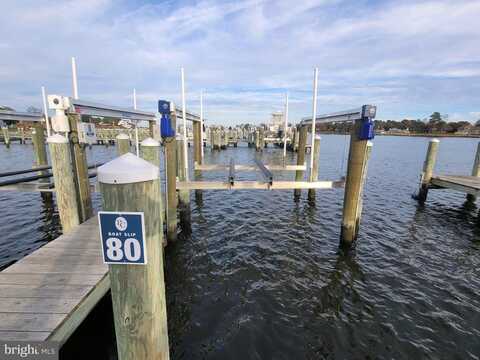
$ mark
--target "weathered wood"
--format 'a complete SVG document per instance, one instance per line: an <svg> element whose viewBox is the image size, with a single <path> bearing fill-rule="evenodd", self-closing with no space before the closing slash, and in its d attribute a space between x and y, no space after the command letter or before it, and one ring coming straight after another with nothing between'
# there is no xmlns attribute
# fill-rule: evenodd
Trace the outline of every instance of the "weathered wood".
<svg viewBox="0 0 480 360"><path fill-rule="evenodd" d="M69 114L68 118L70 126L69 140L71 155L72 166L74 175L74 180L77 196L77 203L79 210L79 218L80 222L83 222L90 218L93 214L93 210L91 198L90 185L88 173L88 165L86 155L85 144L81 144L79 141L78 132L78 125L80 122L80 115L76 114Z"/></svg>
<svg viewBox="0 0 480 360"><path fill-rule="evenodd" d="M147 265L109 265L115 328L117 342L118 356L120 360L131 359L169 359L169 353L163 259L163 246L159 200L161 196L159 177L153 179L149 176L145 176L145 181L132 183L104 183L102 179L102 167L97 171L103 199L103 209L107 211L144 212L145 221L145 240L147 259ZM141 163L137 164L138 168L145 169L144 174L150 173L152 165L137 158ZM119 166L119 173L130 171Z"/></svg>
<svg viewBox="0 0 480 360"><path fill-rule="evenodd" d="M305 149L307 138L308 130L306 126L301 126L299 132L298 150L297 155L297 165L304 165L305 163ZM298 170L296 171L295 180L298 181L302 181L304 177L304 171L302 170ZM301 194L301 190L297 188L294 192L294 198L298 198Z"/></svg>
<svg viewBox="0 0 480 360"><path fill-rule="evenodd" d="M431 139L428 148L425 161L423 167L423 171L421 177L420 188L417 197L418 201L423 203L427 200L428 190L431 178L432 177L437 155L438 151L439 141L438 139Z"/></svg>
<svg viewBox="0 0 480 360"><path fill-rule="evenodd" d="M79 213L79 209L76 190L73 176L73 170L71 162L69 144L67 138L57 134L49 137L47 141L49 145L50 155L56 192L56 200L62 226L63 232L67 233L80 223L81 218Z"/></svg>
<svg viewBox="0 0 480 360"><path fill-rule="evenodd" d="M4 142L7 148L11 147L10 146L10 138L9 131L8 127L2 127L2 130Z"/></svg>
<svg viewBox="0 0 480 360"><path fill-rule="evenodd" d="M475 197L480 195L480 178L476 176L466 176L444 175L432 175L430 182L430 187L450 189L466 193Z"/></svg>
<svg viewBox="0 0 480 360"><path fill-rule="evenodd" d="M109 289L108 269L106 265L83 265L85 257L71 251L66 245L59 248L55 247L56 242L67 244L86 243L95 244L95 250L88 253L92 263L101 263L101 256L98 226L95 218L75 228L67 235L63 235L19 261L0 272L0 339L5 340L52 340L63 344L87 316ZM80 234L84 237L79 241L75 236ZM70 261L65 264L66 257Z"/></svg>
<svg viewBox="0 0 480 360"><path fill-rule="evenodd" d="M180 220L180 224L182 225L182 230L189 232L191 228L190 196L190 190L183 189L178 191L178 204ZM187 181L186 168L184 163L185 159L184 153L185 149L184 145L183 140L177 140L177 173L179 181Z"/></svg>
<svg viewBox="0 0 480 360"><path fill-rule="evenodd" d="M310 171L310 181L315 183L318 179L319 160L320 158L320 144L321 138L317 135L315 138L314 149L314 153L310 155L313 156L313 167ZM312 201L316 199L316 193L314 188L312 188L308 190L308 199Z"/></svg>
<svg viewBox="0 0 480 360"><path fill-rule="evenodd" d="M160 168L160 143L152 138L147 138L141 142L140 147L140 155L144 160L148 161L154 165ZM161 197L159 201L161 217L162 222L161 223L161 228L163 232L163 225L166 220L166 212L163 206L163 202Z"/></svg>
<svg viewBox="0 0 480 360"><path fill-rule="evenodd" d="M346 180L341 231L341 246L348 247L357 239L362 208L362 201L363 189L366 176L367 164L371 152L372 144L369 140L361 140L358 135L362 124L362 120L357 120L352 128L351 133L350 147Z"/></svg>
<svg viewBox="0 0 480 360"><path fill-rule="evenodd" d="M175 241L177 238L177 195L176 188L177 166L176 143L175 136L164 139L165 160L166 186L166 204L167 212L166 210L167 230L167 241ZM176 111L172 110L170 115L172 128L176 130Z"/></svg>
<svg viewBox="0 0 480 360"><path fill-rule="evenodd" d="M120 156L125 154L130 151L130 139L128 135L124 133L122 133L116 136L116 143L117 155Z"/></svg>
<svg viewBox="0 0 480 360"><path fill-rule="evenodd" d="M480 177L480 141L477 145L477 148L474 163L472 169L472 176L476 177ZM467 200L472 202L476 201L476 196L471 194L467 194Z"/></svg>
<svg viewBox="0 0 480 360"><path fill-rule="evenodd" d="M203 161L202 158L202 128L202 124L199 122L193 122L193 132L194 154L194 176L197 181L201 179L201 172L195 169L195 165L201 165ZM196 201L202 201L202 194L201 190L196 190L195 195Z"/></svg>

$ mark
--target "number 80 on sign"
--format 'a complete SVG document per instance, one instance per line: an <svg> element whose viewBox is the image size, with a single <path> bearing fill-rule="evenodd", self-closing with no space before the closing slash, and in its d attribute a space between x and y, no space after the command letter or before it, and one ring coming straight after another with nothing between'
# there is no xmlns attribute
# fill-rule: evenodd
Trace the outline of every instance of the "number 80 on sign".
<svg viewBox="0 0 480 360"><path fill-rule="evenodd" d="M145 241L144 212L112 212L102 211L98 213L103 255L103 259L106 264L147 264Z"/></svg>

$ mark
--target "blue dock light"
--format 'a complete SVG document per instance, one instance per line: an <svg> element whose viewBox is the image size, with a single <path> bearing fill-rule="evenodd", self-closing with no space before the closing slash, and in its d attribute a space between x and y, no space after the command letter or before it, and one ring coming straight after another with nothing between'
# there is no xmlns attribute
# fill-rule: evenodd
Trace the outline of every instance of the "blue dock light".
<svg viewBox="0 0 480 360"><path fill-rule="evenodd" d="M359 140L370 140L374 138L374 124L372 120L376 114L376 106L368 105L362 105L362 122L360 127L359 136Z"/></svg>
<svg viewBox="0 0 480 360"><path fill-rule="evenodd" d="M170 110L170 101L160 100L158 102L158 110L161 115L161 120L160 124L161 136L163 138L170 137L174 137L175 135L175 129L173 129L171 125Z"/></svg>

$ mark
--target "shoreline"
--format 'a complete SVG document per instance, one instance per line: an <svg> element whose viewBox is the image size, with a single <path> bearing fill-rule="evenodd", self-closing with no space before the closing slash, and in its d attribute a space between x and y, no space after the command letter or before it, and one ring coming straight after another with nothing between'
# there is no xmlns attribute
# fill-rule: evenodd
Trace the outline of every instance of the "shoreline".
<svg viewBox="0 0 480 360"><path fill-rule="evenodd" d="M420 134L414 133L407 134L391 133L375 133L375 136L389 136L410 137L414 137L441 138L448 138L446 137L453 138L480 138L480 133L479 135L457 134L450 134L428 133L424 133ZM350 133L325 132L324 132L323 131L318 133L320 134L331 135L349 135Z"/></svg>

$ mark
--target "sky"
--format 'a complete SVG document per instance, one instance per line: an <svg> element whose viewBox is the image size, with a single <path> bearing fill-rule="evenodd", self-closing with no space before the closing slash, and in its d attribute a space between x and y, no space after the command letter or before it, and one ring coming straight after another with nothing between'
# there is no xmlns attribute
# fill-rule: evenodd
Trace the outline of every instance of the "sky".
<svg viewBox="0 0 480 360"><path fill-rule="evenodd" d="M313 68L319 68L317 113L346 110L366 104L378 105L377 119L427 118L434 110L446 115L450 121L480 119L480 1L446 0L425 1L257 0L233 1L160 1L84 0L80 1L2 0L0 16L0 103L23 111L30 105L42 108L40 86L45 86L49 94L72 95L70 58L74 56L77 62L80 99L127 107L133 106L132 91L136 87L138 108L155 111L158 98L170 100L181 106L180 67L185 69L187 110L199 112L199 94L203 88L205 115L208 123L230 125L267 122L272 112L284 109L285 94L289 92L289 120L294 121L312 114Z"/></svg>

